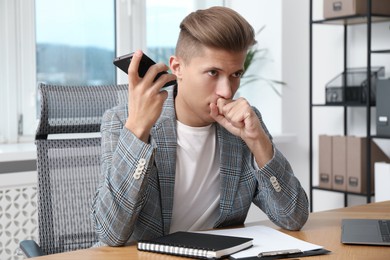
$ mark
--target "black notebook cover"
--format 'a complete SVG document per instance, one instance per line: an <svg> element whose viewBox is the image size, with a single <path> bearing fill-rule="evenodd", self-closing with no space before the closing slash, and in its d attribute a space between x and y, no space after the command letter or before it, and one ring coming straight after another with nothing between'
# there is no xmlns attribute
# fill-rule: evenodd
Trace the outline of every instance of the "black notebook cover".
<svg viewBox="0 0 390 260"><path fill-rule="evenodd" d="M231 236L220 235L189 232L177 232L157 238L148 240L140 240L137 245L138 250L156 252L168 254L199 258L220 258L237 252L252 246L253 242L252 238L235 237Z"/></svg>

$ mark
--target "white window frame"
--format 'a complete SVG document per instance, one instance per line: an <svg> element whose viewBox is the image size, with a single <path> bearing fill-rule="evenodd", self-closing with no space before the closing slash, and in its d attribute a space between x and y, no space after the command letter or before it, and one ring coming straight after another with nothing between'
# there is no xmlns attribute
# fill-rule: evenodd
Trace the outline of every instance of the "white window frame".
<svg viewBox="0 0 390 260"><path fill-rule="evenodd" d="M1 56L0 63L1 92L0 105L1 110L0 119L2 123L0 127L0 143L13 143L25 141L24 137L17 134L23 130L19 128L19 121L24 110L28 112L24 115L24 126L36 128L37 123L34 116L29 116L36 111L28 107L31 102L35 102L36 75L35 54L35 30L30 30L35 27L35 0L0 0L0 15L1 19L0 26L0 52ZM22 95L28 91L34 94L26 95ZM27 137L29 141L33 137Z"/></svg>
<svg viewBox="0 0 390 260"><path fill-rule="evenodd" d="M146 49L146 24L145 9L146 5L144 0L116 0L116 55L118 56L130 53L132 51L138 49ZM123 84L129 82L126 74L117 69L117 84Z"/></svg>

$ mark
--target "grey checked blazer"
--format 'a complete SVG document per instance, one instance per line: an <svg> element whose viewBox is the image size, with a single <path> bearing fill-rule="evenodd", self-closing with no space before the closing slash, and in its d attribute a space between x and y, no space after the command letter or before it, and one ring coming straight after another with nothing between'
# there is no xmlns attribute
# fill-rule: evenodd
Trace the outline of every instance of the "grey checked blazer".
<svg viewBox="0 0 390 260"><path fill-rule="evenodd" d="M93 202L92 215L100 241L111 246L117 246L141 239L148 239L169 233L171 221L174 191L176 156L176 121L173 90L169 88L169 94L160 117L152 129L149 144L143 142L138 139L128 130L124 126L127 116L127 105L115 107L104 114L102 125L102 178ZM220 214L214 228L243 224L252 202L265 212L271 221L284 229L297 230L303 226L308 217L308 202L306 194L292 170L288 162L278 149L274 148L274 157L268 164L259 170L255 169L253 156L243 141L230 133L221 126L217 124L217 138L220 150L220 174L221 178L220 199ZM260 112L255 109L257 114L261 120Z"/></svg>

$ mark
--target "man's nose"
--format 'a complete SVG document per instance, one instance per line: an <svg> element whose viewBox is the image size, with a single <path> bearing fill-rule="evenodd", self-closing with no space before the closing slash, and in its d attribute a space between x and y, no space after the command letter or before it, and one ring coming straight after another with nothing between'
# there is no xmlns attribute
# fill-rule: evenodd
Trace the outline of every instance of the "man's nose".
<svg viewBox="0 0 390 260"><path fill-rule="evenodd" d="M216 92L217 95L226 99L228 99L232 98L232 85L229 79L227 78L221 78L218 83L217 87Z"/></svg>

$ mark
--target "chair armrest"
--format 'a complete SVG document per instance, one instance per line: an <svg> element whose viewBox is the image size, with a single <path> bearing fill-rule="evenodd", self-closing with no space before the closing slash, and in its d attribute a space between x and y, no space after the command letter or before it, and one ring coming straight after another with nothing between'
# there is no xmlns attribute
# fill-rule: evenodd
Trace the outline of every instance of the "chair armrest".
<svg viewBox="0 0 390 260"><path fill-rule="evenodd" d="M39 246L35 241L31 240L24 240L20 242L19 246L21 250L22 250L26 257L30 258L33 257L41 256L45 255L41 248Z"/></svg>

